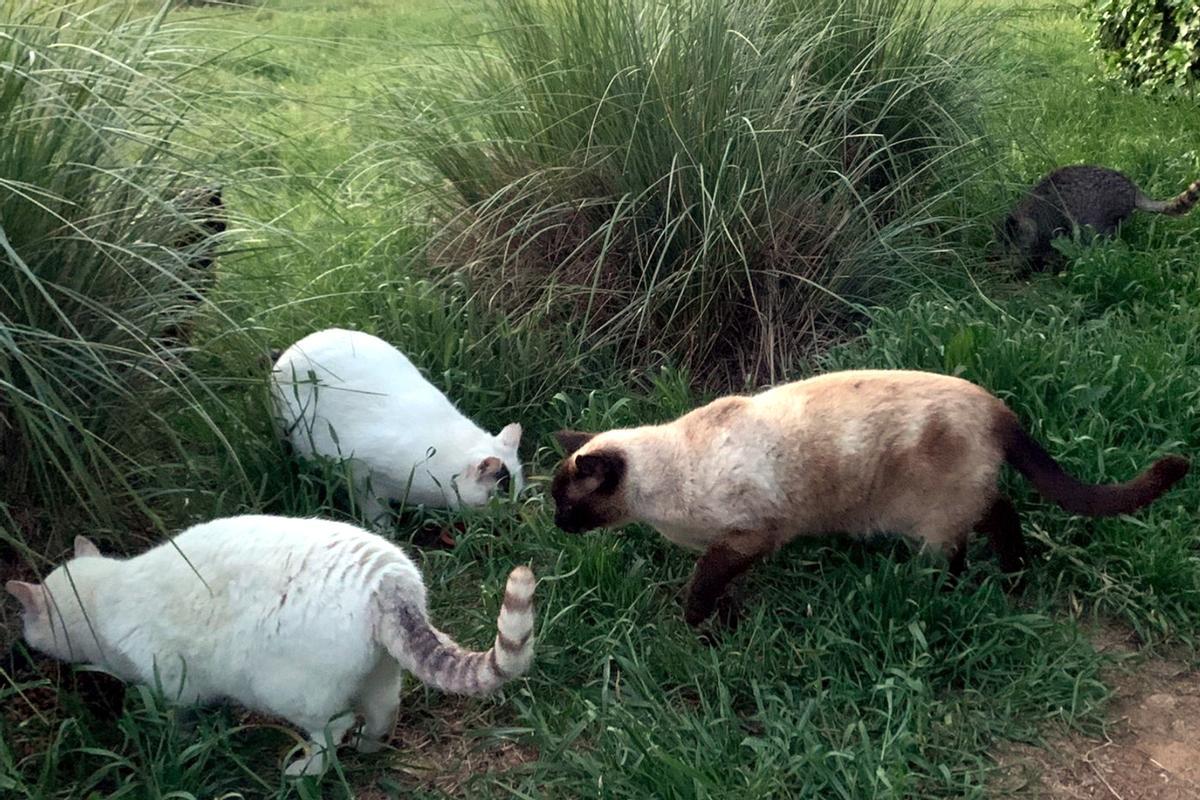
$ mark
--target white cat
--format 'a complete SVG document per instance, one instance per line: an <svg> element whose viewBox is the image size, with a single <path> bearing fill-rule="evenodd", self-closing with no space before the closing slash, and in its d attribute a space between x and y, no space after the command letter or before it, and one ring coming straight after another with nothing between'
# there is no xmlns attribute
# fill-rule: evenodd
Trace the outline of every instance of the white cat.
<svg viewBox="0 0 1200 800"><path fill-rule="evenodd" d="M494 437L478 427L422 376L406 356L382 340L366 333L332 328L309 335L282 352L272 372L272 391L287 439L300 457L317 456L350 460L357 503L370 523L383 528L390 519L389 500L442 507L483 506L495 490L522 489L523 477L517 451L523 429L513 422Z"/></svg>
<svg viewBox="0 0 1200 800"><path fill-rule="evenodd" d="M189 528L170 541L131 559L104 558L89 540L77 536L74 558L54 570L42 585L9 580L5 588L22 603L24 637L30 646L58 659L99 665L127 681L160 686L167 697L187 705L225 698L288 720L310 734L313 752L287 766L289 775L319 773L327 766L326 737L335 748L360 714L364 721L356 746L365 753L378 749L395 724L404 669L432 687L451 693L483 694L524 673L531 663L534 577L529 568L520 565L509 574L494 646L485 652L467 652L428 621L425 589L420 572L402 550L381 537L345 523L324 520L250 515L215 520Z"/></svg>

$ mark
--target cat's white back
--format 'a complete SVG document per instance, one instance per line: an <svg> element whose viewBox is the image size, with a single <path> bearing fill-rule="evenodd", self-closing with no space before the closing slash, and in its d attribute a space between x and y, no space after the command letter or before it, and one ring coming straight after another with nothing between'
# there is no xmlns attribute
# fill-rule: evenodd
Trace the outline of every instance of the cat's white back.
<svg viewBox="0 0 1200 800"><path fill-rule="evenodd" d="M359 747L369 751L391 731L399 701L402 669L445 691L472 694L487 692L526 670L532 657L532 572L521 566L510 575L494 649L479 653L465 652L428 622L423 577L405 553L386 539L351 525L327 520L242 515L191 527L171 541L131 559L104 558L82 536L76 543L76 557L50 574L43 585L10 581L5 588L22 602L24 634L29 645L58 659L100 665L127 681L160 686L167 697L188 705L227 697L256 710L284 717L322 744L327 727L335 745L353 724L352 710L365 720ZM297 761L291 771L313 771L324 767L320 752L313 759Z"/></svg>
<svg viewBox="0 0 1200 800"><path fill-rule="evenodd" d="M370 522L384 525L389 501L444 507L483 506L496 489L510 482L518 492L524 484L518 451L522 428L514 422L493 437L459 412L445 395L426 380L404 354L380 338L357 331L329 329L310 334L283 352L272 371L272 391L284 433L298 455L350 460L357 500Z"/></svg>

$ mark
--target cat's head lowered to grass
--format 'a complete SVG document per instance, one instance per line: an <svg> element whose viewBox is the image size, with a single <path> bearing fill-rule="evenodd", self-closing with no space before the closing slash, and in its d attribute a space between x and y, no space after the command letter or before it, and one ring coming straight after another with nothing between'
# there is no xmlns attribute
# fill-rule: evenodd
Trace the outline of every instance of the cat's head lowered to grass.
<svg viewBox="0 0 1200 800"><path fill-rule="evenodd" d="M89 621L81 605L86 604L98 581L102 580L110 561L102 557L94 544L83 536L75 538L74 557L51 572L41 584L10 580L4 588L21 603L23 635L30 646L53 657L69 662L104 663L104 658L90 630Z"/></svg>
<svg viewBox="0 0 1200 800"><path fill-rule="evenodd" d="M555 437L567 454L555 473L551 488L556 507L555 524L562 530L573 533L580 533L597 528L620 525L627 521L626 496L628 471L626 457L618 447L592 442L596 435L574 431L559 431Z"/></svg>
<svg viewBox="0 0 1200 800"><path fill-rule="evenodd" d="M455 494L462 505L474 507L485 505L494 493L506 494L511 491L520 492L524 485L522 469L518 454L518 449L522 433L521 424L511 423L503 428L490 442L484 442L472 449L463 468L453 478Z"/></svg>

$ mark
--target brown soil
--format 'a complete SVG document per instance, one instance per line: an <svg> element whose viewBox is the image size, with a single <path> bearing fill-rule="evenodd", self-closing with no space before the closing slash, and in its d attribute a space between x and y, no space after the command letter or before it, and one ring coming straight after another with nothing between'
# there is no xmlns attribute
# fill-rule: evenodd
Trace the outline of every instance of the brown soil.
<svg viewBox="0 0 1200 800"><path fill-rule="evenodd" d="M394 796L395 787L402 786L406 792L418 788L452 797L471 797L470 782L480 776L500 774L536 760L539 755L536 749L512 741L482 740L469 735L471 730L496 724L481 713L471 711L469 706L457 699L411 717L403 711L387 744L393 751L357 758L365 772L359 772L354 781L356 797L371 799Z"/></svg>
<svg viewBox="0 0 1200 800"><path fill-rule="evenodd" d="M1177 661L1154 659L1115 669L1106 679L1114 688L1105 737L1096 739L1075 735L1051 740L1045 749L1022 745L1009 746L998 757L1002 773L992 792L997 797L1032 797L1053 800L1195 800L1200 799L1200 673ZM1129 639L1108 632L1097 638L1100 651L1130 653Z"/></svg>

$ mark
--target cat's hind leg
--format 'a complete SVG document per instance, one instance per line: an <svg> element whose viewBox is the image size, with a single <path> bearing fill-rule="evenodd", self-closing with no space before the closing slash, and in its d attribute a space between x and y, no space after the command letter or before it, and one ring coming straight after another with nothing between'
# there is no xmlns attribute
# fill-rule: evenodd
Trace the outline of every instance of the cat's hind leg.
<svg viewBox="0 0 1200 800"><path fill-rule="evenodd" d="M943 549L948 559L947 571L950 577L949 585L953 586L966 569L967 537L965 535L952 542L944 545Z"/></svg>
<svg viewBox="0 0 1200 800"><path fill-rule="evenodd" d="M1003 495L999 495L976 525L975 530L988 536L990 544L1004 571L1010 573L1019 571L1025 567L1027 560L1027 553L1025 541L1021 529L1020 517L1010 499Z"/></svg>
<svg viewBox="0 0 1200 800"><path fill-rule="evenodd" d="M330 751L335 749L355 723L355 716L350 713L344 713L325 724L303 725L310 738L310 743L307 750L285 767L285 774L290 777L296 777L322 774L329 766L332 760Z"/></svg>
<svg viewBox="0 0 1200 800"><path fill-rule="evenodd" d="M394 728L398 712L403 678L403 671L399 663L389 656L381 656L379 662L364 681L356 702L357 708L365 721L354 744L359 752L372 753L380 750Z"/></svg>
<svg viewBox="0 0 1200 800"><path fill-rule="evenodd" d="M1021 533L1019 517L1010 500L1001 494L979 504L972 504L974 521L964 523L963 518L947 518L940 515L927 521L915 532L927 545L939 547L948 559L948 571L951 579L946 586L953 586L960 575L965 571L968 540L972 531L986 534L1005 572L1016 572L1023 568L1026 555L1024 540Z"/></svg>
<svg viewBox="0 0 1200 800"><path fill-rule="evenodd" d="M941 551L947 559L947 570L949 578L945 585L946 590L954 587L967 566L967 547L970 534L973 527L973 518L980 516L969 512L962 514L946 515L942 513L935 513L925 520L912 531L913 537L927 548Z"/></svg>

